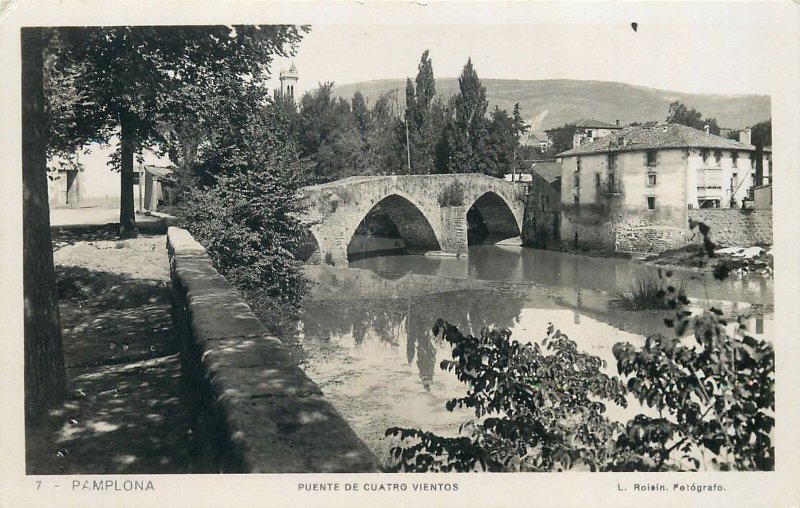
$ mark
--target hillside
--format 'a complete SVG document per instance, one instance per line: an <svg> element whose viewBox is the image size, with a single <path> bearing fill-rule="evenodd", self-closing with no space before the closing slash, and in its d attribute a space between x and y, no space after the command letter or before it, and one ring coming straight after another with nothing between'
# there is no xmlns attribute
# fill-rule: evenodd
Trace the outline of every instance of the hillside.
<svg viewBox="0 0 800 508"><path fill-rule="evenodd" d="M514 80L482 79L492 109L495 105L511 111L515 102L519 102L524 116L534 131L540 131L582 118L592 118L610 123L618 119L624 125L634 121L643 122L652 120L665 121L670 103L677 100L702 112L705 117L715 117L721 127L738 129L771 118L770 96L753 95L688 94L612 82L572 80ZM369 99L373 99L384 91L397 89L400 106L404 108L405 96L405 80L378 80L353 84L337 85L334 89L334 96L350 98L356 90L360 90ZM456 78L441 78L436 80L437 92L446 97L456 93L458 85Z"/></svg>

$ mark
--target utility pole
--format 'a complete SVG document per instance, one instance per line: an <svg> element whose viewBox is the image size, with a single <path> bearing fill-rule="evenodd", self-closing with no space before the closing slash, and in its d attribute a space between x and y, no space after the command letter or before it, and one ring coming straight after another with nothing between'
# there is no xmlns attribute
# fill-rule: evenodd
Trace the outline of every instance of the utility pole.
<svg viewBox="0 0 800 508"><path fill-rule="evenodd" d="M409 131L408 126L408 109L406 109L405 122L406 139L407 151L408 174L412 174L411 166L410 151Z"/></svg>

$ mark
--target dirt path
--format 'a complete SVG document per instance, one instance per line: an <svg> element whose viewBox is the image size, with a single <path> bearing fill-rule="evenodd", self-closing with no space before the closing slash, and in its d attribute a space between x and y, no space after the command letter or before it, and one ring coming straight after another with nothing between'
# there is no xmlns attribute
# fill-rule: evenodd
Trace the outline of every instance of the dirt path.
<svg viewBox="0 0 800 508"><path fill-rule="evenodd" d="M164 236L146 236L124 241L112 240L107 228L89 227L69 230L54 229L54 253L58 282L65 357L70 393L63 406L52 411L48 417L27 428L27 466L29 474L193 473L189 416L181 400L183 390L177 341L172 325L170 313L168 264Z"/></svg>

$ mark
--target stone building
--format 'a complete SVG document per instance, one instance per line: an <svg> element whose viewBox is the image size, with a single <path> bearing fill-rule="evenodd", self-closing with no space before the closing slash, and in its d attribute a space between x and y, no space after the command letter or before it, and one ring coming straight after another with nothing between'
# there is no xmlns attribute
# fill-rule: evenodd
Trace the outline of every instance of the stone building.
<svg viewBox="0 0 800 508"><path fill-rule="evenodd" d="M584 118L571 123L577 128L573 138L573 148L592 143L596 140L609 135L622 129L617 119L616 124L611 124L593 119L588 119Z"/></svg>
<svg viewBox="0 0 800 508"><path fill-rule="evenodd" d="M578 248L588 248L637 253L659 252L682 245L686 241L689 210L701 208L741 208L755 182L754 146L749 143L749 130L742 131L741 142L724 138L678 124L628 127L587 144L562 152L561 233L561 241Z"/></svg>

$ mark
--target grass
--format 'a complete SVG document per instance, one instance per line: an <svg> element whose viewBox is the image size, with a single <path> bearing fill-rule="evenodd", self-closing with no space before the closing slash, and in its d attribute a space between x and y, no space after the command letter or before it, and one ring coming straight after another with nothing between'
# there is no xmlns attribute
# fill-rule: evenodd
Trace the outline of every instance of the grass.
<svg viewBox="0 0 800 508"><path fill-rule="evenodd" d="M672 286L664 287L664 281L656 277L644 274L640 274L628 287L617 292L614 299L623 309L630 310L659 310L667 308L667 299L665 298L670 289L678 294L685 294L685 287L682 281L677 288Z"/></svg>

